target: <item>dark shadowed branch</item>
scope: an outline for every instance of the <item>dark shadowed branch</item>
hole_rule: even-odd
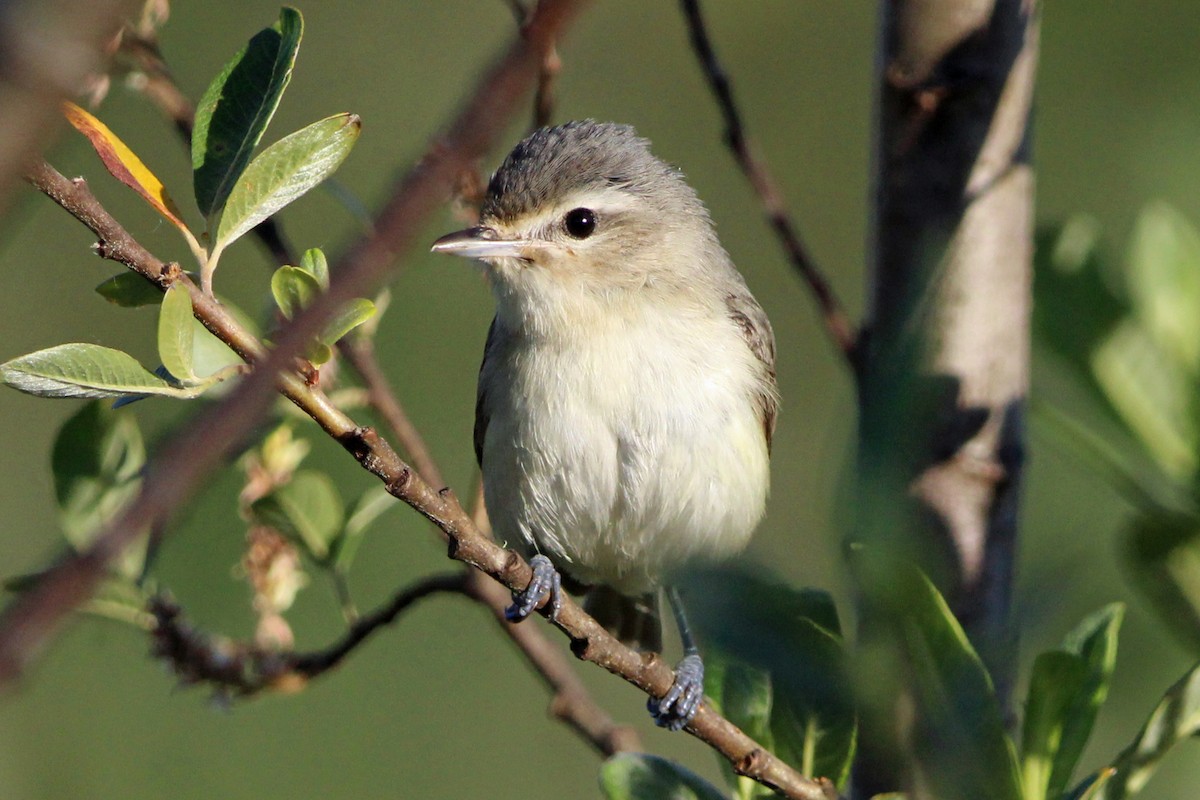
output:
[[[681,0],[683,13],[687,23],[691,42],[718,106],[725,126],[725,140],[735,159],[759,198],[768,221],[775,232],[790,262],[808,286],[821,311],[827,333],[854,368],[857,362],[857,331],[839,302],[828,280],[816,263],[800,236],[798,229],[786,207],[781,193],[766,163],[746,134],[743,120],[734,99],[729,77],[714,50],[698,0]]]

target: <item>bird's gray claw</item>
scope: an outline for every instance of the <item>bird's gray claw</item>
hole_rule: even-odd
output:
[[[524,619],[548,597],[550,612],[549,616],[552,621],[557,619],[562,603],[561,577],[551,562],[546,556],[539,554],[532,557],[529,563],[533,571],[533,577],[525,589],[518,593],[514,591],[514,603],[505,610],[505,618],[511,622],[518,622]]]
[[[648,700],[647,707],[657,725],[675,731],[683,729],[693,718],[699,709],[704,697],[704,665],[699,655],[693,654],[687,656],[677,665],[675,683],[662,699],[652,698]]]

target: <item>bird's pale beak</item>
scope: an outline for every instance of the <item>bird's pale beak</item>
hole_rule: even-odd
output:
[[[445,235],[435,241],[431,248],[432,252],[450,254],[468,258],[483,259],[506,257],[519,258],[527,258],[530,250],[537,248],[543,243],[535,240],[503,238],[495,229],[485,226],[477,226]]]

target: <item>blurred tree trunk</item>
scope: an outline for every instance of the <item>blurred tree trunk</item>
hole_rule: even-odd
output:
[[[1002,703],[1006,703],[1014,665],[1015,641],[1009,617],[1015,562],[1028,372],[1034,180],[1030,157],[1031,107],[1039,41],[1036,0],[886,0],[882,2],[875,168],[875,196],[870,301],[859,358],[861,424],[859,438],[856,540],[917,563],[934,579],[993,675]],[[856,797],[913,786],[914,776],[902,774],[899,758],[904,749],[902,669],[879,637],[869,606],[863,608],[862,631],[867,668],[894,674],[871,690],[856,776]]]

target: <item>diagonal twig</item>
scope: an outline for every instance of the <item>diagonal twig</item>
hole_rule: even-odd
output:
[[[739,166],[758,196],[769,223],[776,234],[789,260],[808,286],[821,311],[827,332],[853,368],[857,369],[857,331],[839,302],[828,280],[819,268],[804,243],[786,207],[781,193],[765,162],[755,151],[755,147],[747,136],[742,118],[734,99],[729,77],[715,53],[698,0],[681,0],[682,11],[688,26],[690,40],[715,99],[725,125],[725,141]]]

